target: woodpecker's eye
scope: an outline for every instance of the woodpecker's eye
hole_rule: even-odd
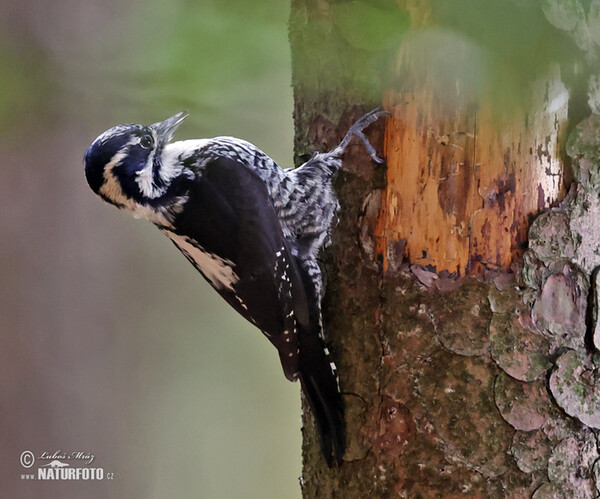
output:
[[[154,141],[152,135],[146,134],[141,137],[140,142],[140,146],[145,149],[150,149],[153,147]]]

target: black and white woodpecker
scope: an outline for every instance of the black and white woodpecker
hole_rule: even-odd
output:
[[[342,156],[352,137],[358,137],[366,146],[373,160],[381,162],[362,131],[386,112],[376,109],[360,118],[349,130],[339,146],[329,152],[317,153],[297,169],[284,170],[262,151],[244,140],[228,137],[171,142],[172,134],[187,116],[186,111],[149,126],[133,124],[115,126],[102,134],[92,143],[85,155],[85,175],[92,190],[105,201],[130,212],[137,218],[146,218],[167,236],[211,285],[236,311],[262,331],[278,351],[285,376],[292,381],[298,379],[314,416],[320,437],[321,448],[328,464],[341,463],[345,448],[344,406],[339,387],[335,366],[325,345],[321,316],[322,276],[316,256],[328,239],[330,228],[339,205],[332,187],[332,178],[342,165]]]

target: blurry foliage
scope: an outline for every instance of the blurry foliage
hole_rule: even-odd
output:
[[[336,27],[343,38],[351,45],[359,49],[370,50],[383,50],[396,47],[404,33],[410,27],[410,19],[407,12],[398,9],[396,3],[392,0],[386,0],[375,2],[362,2],[358,1],[337,3],[333,4],[333,9]]]
[[[295,90],[304,93],[320,93],[343,94],[348,101],[380,101],[381,88],[380,79],[409,24],[407,13],[400,10],[394,0],[377,0],[373,1],[335,1],[330,4],[307,2],[296,7],[290,20],[290,39],[294,52],[292,61]],[[327,45],[327,50],[322,50],[323,45]]]
[[[239,7],[245,5],[238,2],[238,8],[226,9],[223,5],[171,4],[159,19],[155,18],[139,24],[141,29],[135,38],[137,43],[133,50],[136,59],[128,62],[148,71],[145,75],[151,78],[158,75],[163,81],[154,81],[158,86],[168,84],[172,93],[190,96],[199,96],[202,100],[229,90],[233,86],[242,90],[245,82],[260,78],[271,71],[273,63],[288,64],[289,51],[282,40],[282,25],[267,19],[245,13]]]
[[[48,84],[45,77],[43,59],[37,54],[16,52],[9,41],[0,37],[0,134],[9,134],[24,117],[43,106],[43,86]]]
[[[259,3],[228,0],[209,2],[176,2],[170,3],[158,2],[140,16],[139,22],[133,29],[135,34],[131,48],[120,63],[123,69],[133,67],[135,94],[132,98],[139,103],[153,102],[161,110],[168,106],[171,113],[185,107],[192,112],[190,119],[199,129],[199,134],[225,133],[235,135],[257,125],[256,120],[265,112],[276,112],[280,109],[282,97],[289,94],[289,50],[286,25],[288,6],[283,2],[271,0]],[[156,17],[157,9],[162,13]]]
[[[502,108],[527,105],[530,83],[544,76],[554,62],[561,64],[563,80],[572,86],[586,84],[590,59],[597,55],[600,44],[600,0],[444,0],[416,1],[400,0],[337,0],[328,5],[309,1],[305,10],[300,9],[291,22],[305,24],[305,38],[296,44],[295,70],[296,82],[309,88],[335,92],[350,89],[364,99],[377,100],[382,89],[421,84],[419,80],[428,73],[445,99],[458,86],[461,92],[476,99],[484,98]],[[275,111],[281,99],[272,93],[288,85],[289,47],[285,39],[288,4],[279,0],[252,2],[234,0],[151,2],[143,4],[108,37],[90,36],[96,55],[85,62],[90,46],[71,44],[72,58],[70,80],[62,83],[71,92],[95,93],[101,108],[112,98],[117,121],[145,120],[152,121],[183,108],[189,109],[198,134],[235,133],[262,125],[259,110]],[[0,79],[0,128],[28,108],[40,107],[37,100],[40,70],[29,57],[12,57],[10,44],[0,42],[0,67],[10,67]],[[323,27],[328,27],[331,36],[324,42],[335,47],[333,60],[321,51]],[[398,64],[399,53],[419,63],[407,69]],[[418,25],[411,26],[411,18],[418,18]],[[315,82],[316,74],[328,75]],[[290,158],[283,150],[274,153]],[[318,71],[318,66],[326,66],[328,71]]]
[[[574,85],[573,76],[581,69],[582,55],[570,38],[547,21],[541,8],[541,2],[537,0],[490,0],[483,4],[476,0],[434,0],[432,4],[431,23],[456,34],[481,55],[473,60],[466,54],[462,64],[447,73],[448,81],[465,79],[474,73],[484,76],[475,90],[480,98],[485,98],[498,109],[504,108],[508,112],[516,107],[528,106],[532,82],[546,77],[552,66],[557,63],[561,66],[563,80]],[[448,53],[455,48],[451,43],[439,47],[440,51]]]
[[[473,102],[484,100],[498,111],[509,113],[530,103],[531,83],[545,80],[554,64],[560,64],[562,80],[571,88],[585,85],[589,71],[584,54],[577,45],[590,44],[600,35],[596,27],[600,2],[571,0],[562,6],[561,0],[433,0],[426,1],[390,0],[343,0],[332,2],[329,7],[324,4],[307,2],[311,7],[298,10],[291,22],[303,25],[303,38],[295,41],[295,78],[304,91],[356,92],[359,98],[377,100],[382,90],[390,89],[399,92],[432,83],[439,98],[452,104],[456,98]],[[319,47],[324,43],[333,48],[327,57]],[[548,22],[549,12],[567,24]],[[571,4],[575,13],[566,15]]]
[[[285,125],[275,127],[282,132],[256,145],[268,150],[283,163],[291,162],[292,132],[290,89],[290,51],[287,39],[287,21],[290,6],[285,2],[270,0],[258,3],[239,0],[217,0],[161,2],[157,0],[142,3],[132,0],[123,4],[110,0],[103,10],[91,3],[74,6],[61,3],[51,12],[56,24],[45,22],[50,17],[50,7],[43,6],[31,12],[25,31],[9,26],[0,37],[0,91],[0,111],[0,126],[16,116],[21,118],[32,112],[44,114],[49,107],[57,108],[59,113],[101,120],[108,126],[117,122],[154,122],[182,109],[192,112],[181,132],[200,136],[232,134],[256,141],[271,124],[267,117],[288,116]],[[53,91],[51,84],[62,89],[50,99],[43,99],[44,94]],[[70,24],[59,14],[64,11],[74,18]]]

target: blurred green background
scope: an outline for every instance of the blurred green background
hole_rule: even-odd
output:
[[[0,121],[1,195],[0,378],[1,407],[0,496],[13,498],[118,497],[287,498],[300,497],[300,386],[285,381],[276,352],[261,334],[233,312],[162,234],[152,227],[101,202],[89,189],[84,179],[82,159],[86,148],[100,132],[120,122],[156,122],[184,108],[192,113],[175,136],[179,139],[231,134],[254,142],[283,165],[291,165],[293,146],[291,74],[287,35],[288,3],[277,0],[246,2],[242,0],[150,2],[106,0],[31,2],[3,0],[0,6]],[[23,481],[19,455],[26,449],[35,453],[81,451],[97,455],[93,465],[114,473],[114,480],[96,483]]]

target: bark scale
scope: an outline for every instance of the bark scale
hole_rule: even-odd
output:
[[[569,95],[556,67],[531,85],[529,107],[500,118],[484,99],[467,100],[457,80],[455,97],[449,100],[439,96],[434,74],[412,70],[413,60],[404,43],[393,58],[396,71],[407,77],[388,79],[385,85],[372,74],[373,50],[349,28],[353,12],[346,5],[324,0],[293,0],[290,28],[293,62],[297,160],[336,145],[355,118],[381,102],[393,113],[386,124],[377,124],[368,132],[372,143],[387,156],[387,168],[374,165],[360,145],[350,149],[336,184],[342,208],[330,248],[322,255],[327,278],[324,312],[325,328],[338,366],[347,407],[348,447],[343,467],[329,470],[321,458],[311,417],[305,408],[302,489],[305,497],[596,497],[600,475],[597,430],[600,426],[600,402],[596,350],[600,335],[595,328],[594,270],[599,264],[600,231],[595,228],[600,209],[597,190],[600,186],[600,119],[591,117],[572,132],[566,148],[573,162],[573,177],[564,165]],[[412,26],[427,23],[419,2],[405,2],[397,19],[411,18]],[[354,15],[375,15],[364,4]]]

